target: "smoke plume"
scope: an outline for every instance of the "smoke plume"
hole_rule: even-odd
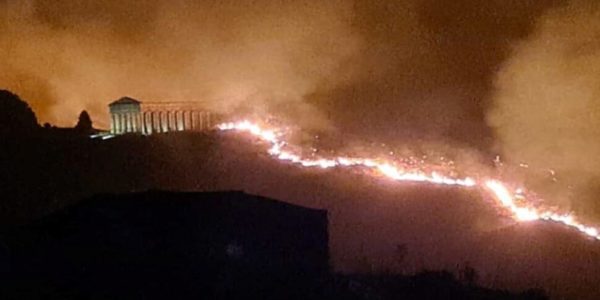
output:
[[[12,90],[30,103],[41,121],[73,126],[81,109],[87,110],[97,125],[106,126],[108,117],[106,104],[120,97],[129,96],[145,101],[198,101],[217,111],[242,115],[271,114],[308,129],[334,127],[347,137],[348,133],[390,143],[414,143],[414,139],[452,140],[480,148],[488,147],[491,142],[491,133],[483,118],[491,80],[498,66],[507,55],[507,44],[528,34],[531,20],[559,0],[521,1],[482,1],[474,5],[472,0],[457,0],[444,3],[432,0],[334,0],[330,1],[292,0],[223,1],[203,0],[104,0],[98,1],[40,0],[0,1],[0,87]]]
[[[209,108],[223,113],[244,112],[292,115],[304,126],[326,126],[327,119],[306,100],[306,96],[325,88],[334,88],[352,77],[352,64],[347,63],[360,46],[360,41],[350,30],[349,21],[351,6],[344,1],[200,1],[169,0],[159,1],[139,0],[106,1],[31,0],[27,1],[0,1],[0,85],[17,93],[29,101],[41,120],[63,125],[73,125],[80,110],[86,109],[106,126],[107,103],[127,94],[143,101],[203,101]]]
[[[505,62],[496,79],[496,92],[493,105],[487,117],[489,124],[494,130],[505,159],[514,163],[522,163],[530,168],[526,170],[529,183],[541,189],[546,197],[564,204],[571,204],[573,209],[591,215],[598,212],[597,200],[592,198],[600,179],[600,99],[600,6],[594,1],[575,1],[570,4],[550,10],[539,19],[532,35],[514,48],[513,56]]]

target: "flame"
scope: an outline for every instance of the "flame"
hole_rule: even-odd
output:
[[[261,128],[257,123],[246,121],[224,123],[217,125],[217,130],[226,131],[246,132],[271,145],[267,153],[281,161],[285,161],[305,167],[315,167],[326,169],[338,167],[347,168],[359,168],[372,171],[394,181],[418,182],[442,185],[458,186],[468,188],[478,188],[487,192],[518,222],[545,221],[557,223],[573,228],[590,237],[600,240],[600,232],[598,228],[585,225],[581,223],[571,214],[560,214],[550,210],[519,204],[526,199],[521,188],[517,189],[515,194],[511,193],[506,184],[496,179],[486,179],[476,180],[471,177],[458,178],[433,172],[426,172],[418,170],[407,170],[390,162],[371,158],[349,157],[341,156],[330,158],[307,158],[284,148],[288,144],[283,139],[282,134],[277,130]]]

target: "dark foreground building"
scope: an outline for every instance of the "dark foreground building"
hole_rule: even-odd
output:
[[[98,196],[30,224],[4,232],[0,249],[0,299],[306,299],[545,299],[544,293],[536,290],[518,293],[485,289],[468,282],[460,282],[449,272],[425,272],[412,276],[385,274],[344,275],[332,273],[329,269],[327,215],[325,211],[305,208],[239,192],[197,193],[148,192],[139,194]]]
[[[10,264],[9,285],[4,287],[6,295],[17,298],[98,298],[102,299],[131,298],[139,299],[222,298],[302,298],[311,297],[328,273],[328,240],[326,211],[304,208],[239,192],[207,193],[182,193],[148,192],[122,196],[99,196],[7,234],[6,240]]]

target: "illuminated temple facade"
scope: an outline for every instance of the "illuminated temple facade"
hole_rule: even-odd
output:
[[[111,127],[110,132],[115,135],[129,133],[149,134],[179,131],[203,131],[214,127],[215,115],[203,109],[198,103],[192,102],[171,102],[145,103],[129,97],[123,97],[109,104],[109,109],[111,120]]]

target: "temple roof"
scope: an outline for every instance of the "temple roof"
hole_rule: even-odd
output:
[[[109,106],[111,106],[121,104],[141,104],[141,101],[128,97],[123,97],[109,104]]]

